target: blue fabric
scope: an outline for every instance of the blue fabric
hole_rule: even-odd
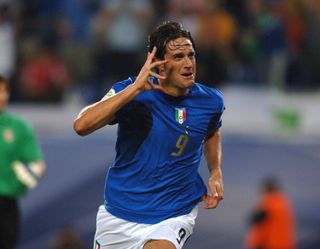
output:
[[[114,123],[118,123],[118,137],[116,145],[116,157],[108,172],[105,187],[105,206],[110,213],[118,217],[132,222],[153,224],[169,218],[189,213],[202,199],[202,197],[206,192],[206,188],[199,174],[198,169],[202,155],[204,141],[208,135],[212,134],[212,130],[218,129],[221,125],[221,116],[224,109],[223,95],[220,91],[195,83],[187,95],[180,97],[173,97],[156,90],[144,92],[117,112]],[[129,79],[115,84],[113,88],[117,93],[134,82],[135,78]],[[176,119],[175,114],[177,108],[186,110],[186,121],[180,125]],[[156,79],[152,79],[156,85]]]

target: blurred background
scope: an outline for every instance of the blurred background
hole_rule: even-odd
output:
[[[19,249],[55,249],[64,241],[74,241],[76,248],[91,248],[97,208],[103,201],[103,189],[105,173],[114,156],[114,143],[116,136],[116,126],[107,127],[87,137],[82,138],[75,135],[72,129],[73,120],[84,106],[100,99],[115,82],[137,74],[146,57],[146,38],[152,28],[165,20],[177,20],[192,33],[196,43],[197,81],[221,89],[225,95],[226,109],[222,128],[223,140],[223,168],[225,183],[225,199],[217,209],[209,211],[201,209],[195,231],[185,248],[210,249],[242,249],[249,226],[249,217],[259,199],[261,182],[267,177],[276,177],[293,204],[297,228],[296,235],[299,249],[320,249],[320,194],[319,190],[320,164],[320,0],[192,0],[188,1],[176,0],[0,0],[0,73],[9,78],[11,87],[11,101],[9,110],[27,119],[33,126],[45,155],[48,170],[39,187],[32,191],[22,200],[23,224]],[[204,162],[199,169],[205,180],[209,177]]]

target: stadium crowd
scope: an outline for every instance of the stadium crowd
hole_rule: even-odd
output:
[[[278,89],[282,91],[315,91],[320,89],[320,26],[320,2],[316,0],[235,0],[231,1],[213,0],[79,0],[31,0],[27,1],[17,0],[0,0],[0,73],[9,78],[13,101],[49,102],[60,103],[66,100],[71,92],[77,92],[85,102],[97,101],[113,83],[128,75],[135,75],[145,59],[146,47],[146,35],[152,26],[166,20],[180,21],[194,36],[197,48],[198,75],[197,80],[206,84],[222,87],[228,84],[247,85]]]

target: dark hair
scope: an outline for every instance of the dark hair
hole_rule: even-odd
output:
[[[171,41],[181,37],[184,37],[190,40],[193,46],[194,49],[195,47],[194,41],[189,31],[185,30],[180,23],[172,21],[166,21],[154,29],[150,34],[148,38],[148,49],[150,53],[154,47],[157,47],[156,57],[160,59],[163,59],[166,52],[166,45]]]
[[[278,178],[272,177],[271,176],[263,180],[262,186],[262,190],[266,192],[270,192],[280,190],[280,185],[278,180],[276,179]]]
[[[1,84],[5,85],[6,88],[9,93],[10,88],[9,87],[9,82],[8,81],[4,76],[0,75],[0,86]]]

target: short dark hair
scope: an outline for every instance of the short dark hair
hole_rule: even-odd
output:
[[[194,41],[189,31],[185,30],[180,23],[172,21],[166,21],[154,29],[150,34],[148,38],[148,49],[150,53],[154,47],[157,47],[156,57],[159,59],[163,59],[166,52],[166,45],[171,41],[181,37],[184,37],[190,40],[195,50],[195,46]]]
[[[7,79],[8,78],[3,77],[5,76],[0,75],[0,86],[1,84],[5,85],[6,88],[9,93],[10,88],[9,87],[9,83]]]
[[[262,190],[265,192],[271,192],[275,191],[280,190],[280,184],[278,180],[277,179],[277,178],[271,176],[266,178],[263,181],[262,186]]]

